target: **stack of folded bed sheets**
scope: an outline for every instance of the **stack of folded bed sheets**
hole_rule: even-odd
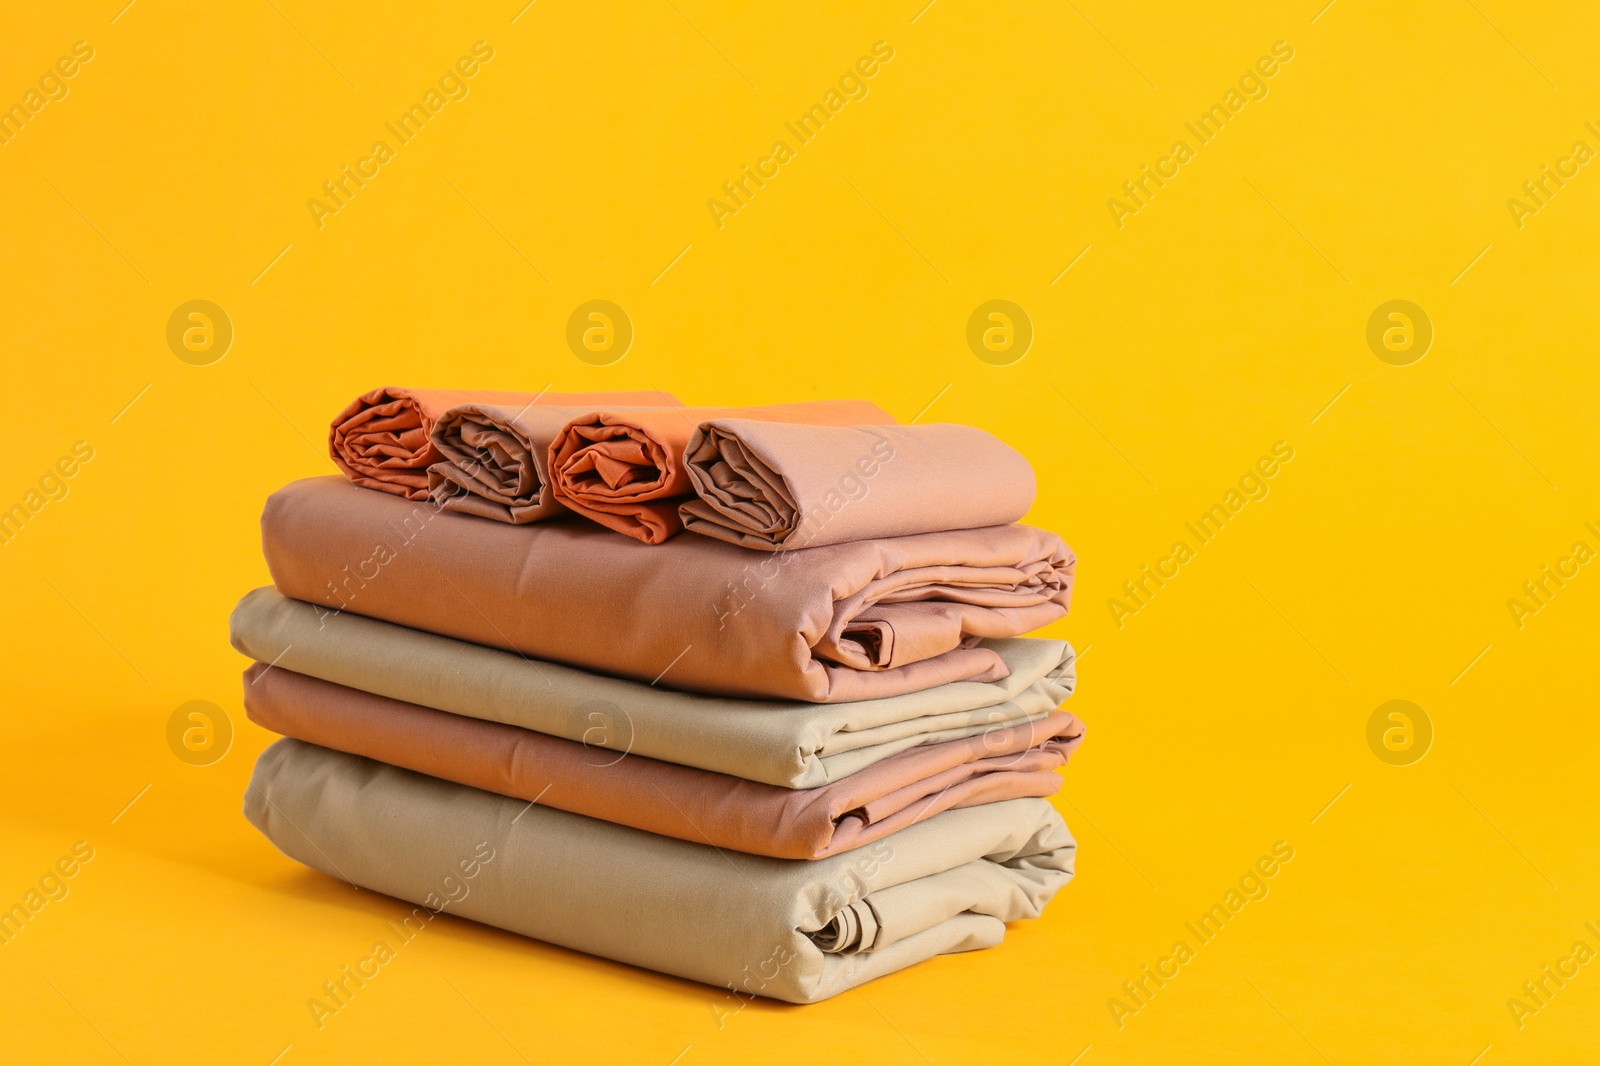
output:
[[[1026,460],[983,430],[957,425],[902,426],[871,403],[831,401],[742,408],[690,408],[661,393],[536,395],[389,388],[362,395],[332,422],[329,451],[344,476],[299,480],[269,497],[261,522],[272,587],[248,593],[232,615],[232,644],[249,658],[244,703],[252,720],[285,737],[262,753],[245,799],[245,815],[285,854],[325,873],[411,902],[601,956],[776,1000],[813,1002],[939,954],[994,946],[1010,921],[1034,917],[1072,876],[1075,843],[1048,798],[1084,727],[1060,706],[1075,686],[1074,651],[1065,642],[1021,636],[1067,613],[1075,558],[1058,536],[1019,524],[1036,488]]]

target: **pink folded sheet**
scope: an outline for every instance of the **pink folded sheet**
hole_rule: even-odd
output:
[[[678,402],[669,394],[653,391],[582,393],[538,393],[384,387],[359,395],[330,423],[329,455],[353,484],[417,500],[428,498],[427,467],[442,458],[428,438],[435,421],[453,406],[471,403],[508,405],[515,409],[530,404],[589,406],[611,404],[649,405]]]
[[[1022,519],[1033,503],[1036,485],[1031,466],[1018,452],[980,428],[954,424],[891,426],[808,426],[719,418],[701,424],[685,448],[686,468],[697,497],[682,503],[679,515],[688,530],[750,548],[773,551],[938,531],[1008,524]]]
[[[584,521],[560,520],[519,527],[457,515],[324,477],[294,482],[269,497],[262,516],[263,552],[278,591],[332,611],[345,610],[410,627],[669,687],[726,695],[839,702],[898,695],[960,680],[993,681],[1008,676],[1003,660],[978,638],[1019,636],[1064,617],[1070,600],[1076,558],[1057,535],[1021,525],[933,533],[776,553],[754,553],[704,536],[679,537],[653,548]]]
[[[833,783],[809,790],[794,790],[600,748],[507,725],[436,711],[258,663],[244,671],[244,703],[251,720],[274,732],[473,787],[679,839],[755,854],[790,859],[817,859],[855,849],[946,810],[1023,797],[1052,796],[1062,783],[1056,771],[1082,742],[1083,724],[1061,710],[1037,721],[1001,728],[962,740],[909,749]]]
[[[561,504],[603,525],[649,544],[659,544],[683,531],[677,508],[692,492],[682,454],[700,422],[722,418],[837,426],[894,424],[895,418],[872,403],[837,400],[738,408],[703,408],[663,407],[637,411],[598,410],[567,423],[550,445],[548,462],[552,493]]]

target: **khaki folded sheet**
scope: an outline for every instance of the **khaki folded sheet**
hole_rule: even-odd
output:
[[[791,789],[813,788],[842,779],[907,749],[980,735],[999,727],[1041,720],[1071,695],[1076,680],[1074,650],[1065,642],[1032,638],[995,639],[982,642],[1000,657],[1009,675],[994,682],[963,681],[885,699],[825,705],[697,695],[598,674],[343,612],[335,614],[263,587],[244,596],[230,618],[231,644],[247,657],[335,683],[414,704],[561,737],[589,747],[591,761],[605,761],[625,752]]]
[[[756,995],[798,1003],[822,1000],[940,954],[992,947],[1003,939],[1006,922],[1035,917],[1073,875],[1075,844],[1058,814],[1042,799],[1016,799],[944,812],[856,851],[816,861],[788,860],[723,851],[467,787],[286,738],[260,756],[244,801],[245,816],[287,856],[324,873],[419,905],[401,924],[415,928],[446,912],[583,952],[733,990],[741,999]]]
[[[978,639],[1025,634],[1066,615],[1076,559],[1058,536],[1020,525],[945,532],[758,555],[707,537],[682,537],[653,548],[582,522],[560,521],[517,527],[446,513],[327,477],[297,481],[269,496],[262,518],[263,551],[275,585],[285,595],[321,605],[599,671],[711,694],[842,702],[887,697],[963,680],[997,681],[1007,676],[1004,661]]]
[[[658,545],[684,529],[677,509],[692,490],[682,456],[699,422],[719,418],[840,426],[895,423],[895,419],[874,404],[858,401],[820,401],[744,408],[698,408],[664,407],[638,411],[598,410],[569,422],[551,443],[548,460],[554,498],[584,516],[645,543]]]
[[[441,459],[427,469],[428,494],[443,509],[513,524],[524,524],[570,513],[552,494],[547,467],[548,450],[558,434],[571,420],[592,414],[594,407],[555,406],[543,403],[513,407],[488,404],[466,404],[451,408],[435,421],[429,436]],[[625,411],[633,409],[614,406],[607,409]]]
[[[514,409],[532,403],[585,406],[609,404],[645,405],[677,402],[670,395],[656,391],[593,393],[536,393],[384,387],[359,395],[330,423],[329,455],[353,484],[417,500],[428,498],[427,468],[442,459],[428,438],[434,422],[450,408],[467,403],[506,405]]]
[[[998,728],[979,736],[906,750],[841,781],[815,789],[791,790],[638,756],[599,749],[541,733],[434,710],[257,663],[244,671],[244,705],[251,720],[273,732],[489,791],[679,839],[778,858],[815,859],[853,850],[948,809],[1029,796],[1047,797],[1059,790],[1061,778],[1055,773],[1082,741],[1082,724],[1061,710],[1040,721]]]
[[[685,448],[686,470],[697,497],[681,504],[680,517],[686,529],[748,548],[775,551],[948,530],[1004,525],[1021,520],[1033,503],[1036,485],[1031,467],[1019,453],[980,428],[951,424],[899,426],[807,426],[718,418],[701,424]]]

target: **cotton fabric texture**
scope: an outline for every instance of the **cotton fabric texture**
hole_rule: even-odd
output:
[[[798,1003],[819,1001],[942,953],[988,948],[1001,942],[1007,922],[1036,917],[1073,874],[1075,845],[1058,814],[1042,799],[1016,799],[944,812],[858,850],[811,862],[731,853],[486,792],[286,738],[262,753],[245,797],[245,816],[287,856],[315,869],[372,890],[576,950],[754,995]],[[441,900],[439,886],[448,874],[457,890]],[[474,876],[465,881],[455,873],[469,860]]]
[[[294,481],[268,498],[262,520],[264,554],[275,585],[285,596],[594,670],[706,693],[831,703],[889,697],[962,680],[999,681],[1008,671],[999,654],[978,641],[1027,633],[1065,616],[1076,559],[1056,535],[1021,525],[944,532],[759,555],[704,537],[678,537],[658,547],[611,535],[589,523],[562,521],[515,527],[472,519],[357,488],[335,477]]]
[[[256,662],[244,672],[244,704],[251,721],[280,734],[489,791],[679,839],[779,858],[814,859],[853,850],[948,809],[1028,796],[1047,797],[1058,791],[1062,779],[1055,773],[1082,741],[1083,727],[1072,715],[1059,710],[1041,721],[997,728],[978,736],[904,751],[836,783],[814,789],[792,790],[570,741],[541,733],[424,708]]]
[[[349,687],[443,711],[529,729],[619,754],[625,752],[787,788],[813,788],[844,778],[906,749],[979,735],[1007,725],[1040,720],[1071,696],[1076,680],[1074,650],[1065,642],[1033,638],[991,639],[980,643],[1000,657],[1008,676],[993,682],[964,681],[894,697],[831,705],[698,695],[608,676],[359,616],[352,612],[334,613],[263,587],[244,596],[229,619],[232,645],[246,657]]]
[[[533,393],[474,390],[419,389],[390,386],[369,391],[357,397],[330,423],[329,455],[353,484],[415,500],[428,498],[427,468],[441,458],[428,437],[435,421],[451,407],[474,402],[518,407],[538,403],[553,405],[656,404],[677,402],[671,395],[655,391],[597,393]]]
[[[893,424],[894,418],[874,404],[858,401],[820,401],[744,408],[660,408],[630,411],[600,410],[573,420],[559,432],[549,448],[549,471],[554,498],[581,515],[648,544],[660,544],[683,530],[677,507],[692,491],[683,460],[684,451],[699,422],[721,417],[815,425]]]
[[[748,548],[774,551],[947,530],[1003,525],[1021,520],[1033,503],[1036,485],[1031,466],[1018,452],[980,428],[951,424],[896,426],[803,426],[738,419],[714,419],[701,424],[685,447],[686,470],[697,497],[680,505],[680,517],[686,529]]]

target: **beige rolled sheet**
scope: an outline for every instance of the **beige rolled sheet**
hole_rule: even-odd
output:
[[[1020,525],[944,532],[775,553],[754,553],[705,537],[678,537],[653,547],[574,519],[516,527],[441,511],[327,477],[297,481],[269,496],[262,517],[263,551],[275,585],[284,594],[318,604],[611,674],[704,693],[833,702],[882,698],[963,680],[1000,680],[1006,665],[981,639],[1022,635],[1066,615],[1076,559],[1057,535]]]
[[[798,1003],[819,1001],[937,955],[996,946],[1008,922],[1035,917],[1072,876],[1076,845],[1057,812],[1042,799],[1015,799],[945,812],[855,851],[811,862],[726,852],[470,788],[287,738],[262,753],[245,796],[245,815],[284,854],[321,872],[391,896],[583,952],[753,995]]]
[[[981,643],[1001,658],[1008,676],[993,682],[964,681],[885,699],[833,704],[704,696],[607,676],[344,612],[335,614],[263,587],[244,595],[229,620],[232,645],[245,656],[328,681],[426,707],[541,732],[591,746],[649,757],[787,788],[814,788],[839,780],[909,748],[957,740],[1046,716],[1071,695],[1076,681],[1074,650],[1065,642],[1035,638],[993,639]]]
[[[749,548],[776,551],[941,531],[1003,525],[1021,520],[1033,503],[1036,485],[1031,466],[1018,452],[980,428],[957,424],[842,426],[806,426],[729,418],[702,422],[686,445],[685,465],[696,496],[679,507],[685,529]]]

